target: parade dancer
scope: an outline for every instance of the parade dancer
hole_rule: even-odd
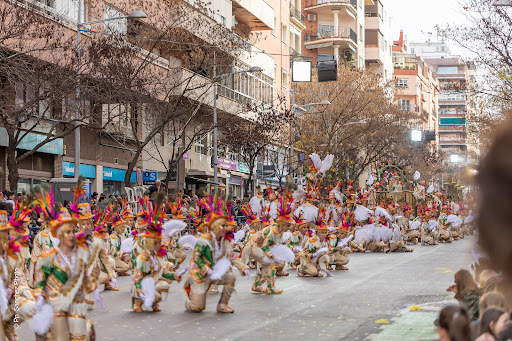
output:
[[[299,217],[294,216],[295,224],[295,231],[292,233],[288,242],[288,245],[294,253],[295,259],[292,265],[292,269],[296,269],[300,264],[300,256],[304,246],[305,241],[308,239],[308,229],[309,231],[308,222],[301,216],[297,216]]]
[[[122,242],[125,238],[124,234],[126,230],[126,225],[123,219],[122,214],[120,211],[109,205],[108,212],[112,228],[113,229],[108,239],[108,249],[109,253],[113,258],[115,263],[114,268],[118,276],[123,276],[128,275],[128,272],[131,268],[131,264],[125,261],[124,253],[121,250],[121,246]]]
[[[51,322],[51,334],[53,340],[86,340],[88,336],[88,322],[86,318],[87,306],[85,299],[85,295],[94,291],[97,286],[96,280],[87,269],[87,265],[90,254],[84,234],[75,235],[76,220],[70,216],[67,210],[63,208],[56,220],[50,221],[52,232],[59,240],[59,245],[45,249],[38,260],[36,267],[36,285],[34,291],[37,298],[37,313],[34,317],[32,322],[34,330],[38,335],[43,336],[49,328],[49,322]],[[53,321],[48,317],[53,313]]]
[[[20,212],[14,211],[7,224],[7,211],[0,211],[0,230],[1,258],[2,286],[0,292],[8,300],[4,302],[6,306],[0,306],[3,320],[3,329],[8,340],[14,341],[18,340],[13,319],[16,315],[18,325],[30,318],[36,313],[35,299],[26,279],[26,275],[24,267],[26,261],[22,249],[23,237],[19,237],[9,236],[8,233],[14,235],[15,229],[22,229],[30,210],[16,205]]]
[[[231,242],[232,236],[231,227],[229,223],[229,217],[226,216],[219,210],[220,206],[216,199],[210,198],[208,208],[210,211],[206,220],[209,232],[202,234],[196,243],[190,264],[190,270],[188,278],[185,282],[184,287],[187,297],[185,304],[185,308],[189,311],[194,312],[202,312],[206,307],[206,298],[213,284],[223,285],[222,293],[217,306],[217,311],[221,313],[233,313],[234,309],[229,306],[229,301],[234,289],[236,279],[231,268],[232,265],[236,266],[244,276],[248,276],[249,272],[248,268],[237,260],[232,250]]]
[[[164,211],[162,210],[163,194],[159,193],[153,197],[153,208],[149,207],[146,217],[146,223],[147,227],[144,233],[138,237],[144,239],[143,250],[136,258],[133,274],[132,295],[132,309],[136,312],[142,312],[144,308],[157,312],[161,310],[159,304],[162,300],[162,294],[167,292],[172,281],[181,281],[181,273],[177,274],[172,271],[172,266],[167,260],[167,250],[162,246],[163,232],[168,239],[170,232],[168,229],[164,232],[163,223]]]
[[[301,258],[301,262],[297,273],[299,277],[309,276],[314,277],[324,277],[320,272],[323,266],[328,276],[332,276],[327,267],[329,263],[329,246],[327,240],[329,230],[319,215],[315,224],[316,234],[315,236],[311,236],[305,243]]]
[[[258,260],[259,272],[252,288],[253,291],[268,294],[280,294],[284,291],[275,287],[275,277],[277,276],[278,268],[282,271],[286,263],[281,259],[279,259],[282,254],[274,255],[272,251],[283,250],[275,247],[282,246],[282,233],[287,231],[294,225],[294,221],[291,215],[291,204],[288,200],[287,196],[283,194],[278,210],[278,217],[276,222],[265,227],[262,232],[263,240],[261,248],[266,257],[261,263]],[[294,256],[292,251],[287,247],[285,247],[292,256],[290,262],[294,262]],[[281,275],[287,276],[288,272]],[[266,281],[266,287],[262,286]]]

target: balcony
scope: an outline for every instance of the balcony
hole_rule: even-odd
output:
[[[304,12],[305,11],[312,13],[319,13],[319,14],[323,12],[327,13],[331,13],[333,7],[338,7],[343,6],[346,10],[351,12],[352,14],[357,16],[357,0],[305,0]]]
[[[318,29],[316,31],[310,30],[306,32],[305,43],[306,48],[311,49],[323,47],[331,46],[335,44],[340,46],[342,48],[346,48],[350,45],[353,49],[357,49],[357,33],[349,27],[339,27],[337,31],[336,31],[334,26],[326,25],[318,25]]]
[[[263,0],[233,0],[232,4],[233,14],[238,21],[239,22],[249,27],[251,31],[268,30],[272,30],[274,25],[274,10]]]
[[[301,12],[301,11],[291,4],[290,5],[290,17],[292,22],[303,29],[307,28],[306,27],[305,21],[305,17]]]

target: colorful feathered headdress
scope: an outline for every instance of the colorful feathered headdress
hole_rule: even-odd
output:
[[[145,237],[154,238],[163,238],[162,234],[163,230],[163,219],[166,217],[164,209],[165,207],[164,203],[165,199],[165,194],[158,192],[153,195],[153,206],[149,207],[148,222],[147,230],[145,232]]]
[[[125,200],[124,200],[122,205],[121,212],[123,219],[126,219],[135,218],[135,217],[132,210],[129,206],[127,201]]]
[[[252,208],[251,209],[250,205],[245,205],[241,207],[242,214],[243,213],[247,218],[247,223],[250,224],[256,223],[260,221],[257,215],[253,213]]]
[[[29,234],[28,227],[24,227],[23,224],[27,223],[31,222],[29,216],[32,211],[29,207],[22,205],[18,200],[15,204],[13,213],[9,219],[9,223],[16,233],[21,235],[25,235]]]
[[[280,204],[278,208],[277,207],[278,215],[278,220],[284,221],[288,223],[292,224],[296,223],[292,216],[292,202],[288,199],[288,195],[284,194],[280,199]]]
[[[296,225],[296,227],[298,227],[305,224],[308,224],[307,220],[304,219],[302,215],[297,216],[299,217],[294,216],[294,220]]]
[[[323,208],[319,208],[317,216],[314,222],[315,224],[315,228],[318,230],[328,230],[328,228],[325,223],[324,219],[323,219],[325,215],[325,209]]]
[[[169,206],[171,210],[173,217],[173,219],[185,219],[185,218],[182,213],[182,207],[181,196],[178,196],[177,201],[175,202],[170,203]]]
[[[95,227],[94,232],[97,235],[103,237],[107,234],[107,229],[108,217],[107,210],[97,210],[93,217],[93,222]]]
[[[34,191],[35,199],[33,203],[35,207],[35,211],[40,215],[42,220],[49,222],[51,225],[51,222],[57,220],[60,212],[56,209],[52,189],[44,190],[41,187],[40,191]]]
[[[122,216],[121,208],[117,205],[110,204],[107,208],[107,214],[111,223],[113,228],[114,228],[119,225],[124,225],[123,214]]]

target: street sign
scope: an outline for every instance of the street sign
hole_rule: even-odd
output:
[[[155,171],[144,171],[143,174],[143,183],[146,185],[154,184],[157,179],[157,172]]]

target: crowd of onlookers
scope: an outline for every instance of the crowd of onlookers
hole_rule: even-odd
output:
[[[459,270],[455,275],[455,284],[448,289],[455,292],[455,298],[459,301],[460,305],[451,305],[442,309],[437,324],[441,341],[468,341],[472,340],[483,341],[512,341],[512,322],[511,318],[512,306],[512,184],[512,119],[505,124],[501,125],[500,129],[495,132],[495,139],[480,164],[478,176],[479,200],[478,217],[477,221],[479,230],[478,243],[486,256],[478,259],[473,266],[473,274],[468,270]]]
[[[460,304],[447,306],[441,310],[439,318],[436,322],[441,341],[455,340],[466,341],[476,340],[481,341],[505,341],[512,340],[512,323],[511,319],[512,305],[512,298],[509,288],[503,278],[493,267],[491,261],[487,258],[481,258],[473,265],[474,275],[468,270],[462,269],[456,272],[454,278],[455,284],[449,287],[447,291],[453,291]]]

